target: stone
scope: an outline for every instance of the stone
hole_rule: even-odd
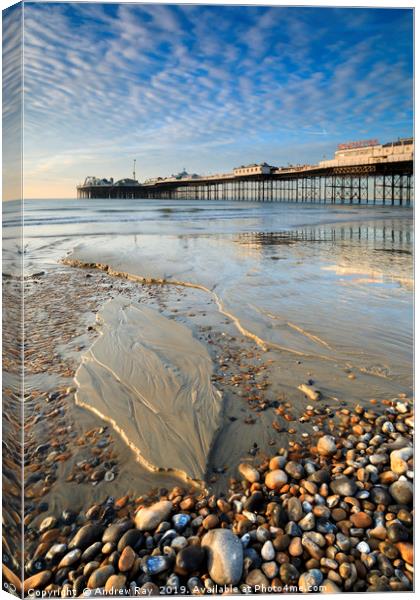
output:
[[[317,450],[321,456],[326,456],[333,455],[337,450],[337,449],[334,437],[330,435],[326,435],[319,438],[317,445]]]
[[[204,535],[201,546],[208,551],[208,571],[211,578],[214,582],[220,585],[236,585],[240,580],[242,575],[243,561],[243,547],[238,537],[233,534],[229,529],[213,529]]]
[[[300,576],[298,581],[299,591],[306,593],[317,591],[319,591],[319,587],[323,581],[323,577],[322,572],[318,569],[309,569]]]
[[[99,541],[92,544],[85,549],[80,559],[84,562],[88,562],[90,561],[98,555],[101,551],[102,546],[102,542]]]
[[[269,581],[262,571],[259,569],[252,569],[248,574],[245,581],[247,585],[251,586],[253,589],[253,591],[264,593],[270,585]]]
[[[292,537],[298,537],[302,535],[302,531],[298,525],[292,521],[289,521],[286,526],[285,529],[285,533]]]
[[[375,486],[369,490],[371,499],[373,503],[388,505],[392,502],[392,498],[390,494],[386,488],[381,486]]]
[[[303,554],[303,552],[302,541],[300,537],[296,537],[291,540],[289,547],[289,554],[294,557],[297,557]]]
[[[181,575],[186,575],[198,571],[201,567],[206,557],[204,549],[202,547],[195,545],[191,545],[186,547],[179,551],[176,557],[176,561],[175,572]]]
[[[371,527],[372,523],[372,518],[366,513],[362,511],[361,511],[357,513],[353,513],[350,517],[350,520],[356,528],[363,528],[365,529]]]
[[[398,475],[402,475],[406,473],[409,468],[407,462],[413,455],[413,448],[409,447],[406,447],[401,449],[395,450],[390,454],[390,461],[391,469],[394,473]]]
[[[362,541],[357,544],[356,549],[362,554],[369,554],[371,551],[371,549],[369,545],[366,541]]]
[[[288,516],[290,521],[298,522],[303,516],[303,512],[302,505],[299,499],[295,497],[293,497],[288,500],[287,505],[287,510]]]
[[[406,542],[399,542],[395,544],[395,545],[399,551],[402,559],[407,563],[410,565],[413,565],[413,544]]]
[[[172,563],[171,559],[167,556],[151,556],[146,559],[146,570],[149,575],[155,575],[166,571],[170,568]]]
[[[304,531],[308,531],[312,530],[315,526],[316,520],[314,514],[311,512],[309,512],[300,520],[298,524],[300,528]]]
[[[411,538],[410,533],[406,527],[400,523],[394,522],[387,528],[386,532],[389,540],[394,543],[402,541],[407,541]]]
[[[118,567],[121,572],[129,571],[132,567],[137,556],[133,549],[129,546],[126,546],[123,550],[119,559],[118,563]]]
[[[50,560],[52,561],[63,555],[67,550],[67,545],[63,543],[57,543],[50,547],[46,555],[45,556],[46,560]]]
[[[322,588],[323,593],[339,593],[342,591],[336,583],[330,579],[325,579],[322,583],[323,590]]]
[[[219,523],[219,519],[216,514],[211,514],[204,518],[202,525],[206,530],[214,529],[218,527],[220,522]]]
[[[91,561],[87,563],[86,563],[83,569],[83,575],[87,578],[89,578],[92,573],[98,568],[100,567],[100,563],[97,561]]]
[[[72,565],[78,561],[82,553],[81,549],[76,548],[67,553],[61,560],[57,568],[59,569],[64,567],[68,567]]]
[[[311,557],[317,560],[320,560],[324,555],[324,551],[314,542],[310,539],[306,537],[305,537],[303,538],[302,539],[302,545],[304,549],[308,552]]]
[[[273,490],[276,489],[280,489],[288,480],[288,476],[284,471],[280,469],[276,469],[276,470],[268,472],[265,478],[265,484],[268,488]]]
[[[93,589],[103,587],[110,576],[114,574],[114,569],[112,565],[106,565],[99,568],[94,571],[90,576],[88,580],[87,586],[89,589]]]
[[[260,526],[259,526],[256,531],[256,535],[257,541],[263,544],[268,540],[272,537],[271,536],[270,532],[266,527]]]
[[[269,466],[269,470],[283,469],[286,463],[286,457],[284,456],[275,456],[270,459]]]
[[[261,550],[261,555],[264,561],[272,561],[274,558],[276,553],[272,543],[269,539],[264,544]]]
[[[70,542],[68,546],[69,549],[78,548],[83,550],[94,543],[102,536],[103,530],[103,526],[96,524],[87,524],[79,529],[79,530],[75,535]]]
[[[57,523],[57,519],[55,517],[51,516],[50,517],[46,517],[41,523],[39,527],[39,532],[42,533],[46,531],[55,527]]]
[[[177,532],[182,532],[186,527],[191,520],[191,519],[190,515],[182,513],[178,513],[178,514],[173,515],[172,520],[174,527]]]
[[[287,474],[294,479],[299,480],[303,478],[304,474],[304,469],[302,465],[298,463],[293,461],[288,461],[285,466],[284,469]]]
[[[260,480],[260,473],[253,467],[247,463],[240,463],[238,467],[239,472],[248,482],[252,483],[259,482]]]
[[[408,481],[401,479],[391,484],[389,490],[392,497],[397,503],[410,506],[413,501],[413,484]]]
[[[155,529],[160,523],[168,518],[172,510],[172,502],[163,500],[152,505],[152,506],[143,508],[138,511],[135,517],[135,524],[137,528],[142,531],[147,531]]]
[[[251,511],[258,511],[262,506],[264,502],[264,497],[261,491],[255,491],[249,496],[245,502],[244,507],[246,510]]]
[[[270,561],[268,562],[264,562],[261,567],[262,570],[265,576],[270,580],[277,576],[279,571],[277,563],[274,561]]]
[[[136,529],[129,529],[123,534],[118,543],[117,548],[118,552],[122,552],[126,546],[129,546],[135,550],[138,550],[141,546],[144,539],[144,534],[140,530]]]
[[[115,575],[115,574],[109,577],[106,582],[105,587],[105,592],[107,592],[107,595],[113,594],[118,596],[123,595],[126,588],[126,576],[122,574]]]
[[[102,537],[102,541],[105,545],[107,543],[116,544],[125,532],[132,528],[133,524],[129,519],[124,521],[115,523],[111,525],[105,529]]]
[[[23,589],[26,595],[31,590],[36,590],[45,587],[50,581],[53,573],[49,570],[44,570],[24,580]]]
[[[333,493],[342,496],[353,496],[357,492],[358,488],[354,480],[350,479],[346,476],[340,476],[330,482],[330,488],[332,489]]]
[[[183,536],[177,536],[177,537],[173,539],[171,543],[171,546],[177,553],[188,545],[188,543],[187,539]]]
[[[291,584],[297,582],[299,577],[299,572],[296,567],[292,564],[288,562],[281,564],[279,571],[279,575],[282,582],[286,584]]]

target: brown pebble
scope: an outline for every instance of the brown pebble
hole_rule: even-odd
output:
[[[119,559],[118,563],[118,567],[120,571],[124,572],[129,571],[132,567],[137,556],[133,549],[129,546],[126,546],[123,550]]]
[[[398,549],[403,560],[410,565],[413,565],[413,544],[406,542],[399,542],[394,545],[398,548]]]
[[[24,581],[23,588],[26,595],[29,590],[35,589],[44,588],[50,580],[52,576],[52,572],[48,570],[44,570],[30,577]]]
[[[219,525],[219,518],[214,514],[210,514],[204,519],[202,524],[205,529],[208,530],[217,528]]]
[[[355,513],[350,516],[350,519],[354,526],[358,528],[365,528],[363,529],[369,528],[372,524],[372,519],[367,513],[360,511],[362,512]]]

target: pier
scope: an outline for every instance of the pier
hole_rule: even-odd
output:
[[[186,173],[166,178],[159,178],[140,183],[134,179],[127,179],[115,182],[90,178],[76,188],[78,198],[119,198],[214,200],[309,203],[410,206],[414,199],[413,154],[412,138],[381,145],[375,140],[340,145],[332,160],[324,160],[315,165],[299,165],[288,167],[273,167],[265,163],[238,167],[229,173],[205,176],[190,176]]]

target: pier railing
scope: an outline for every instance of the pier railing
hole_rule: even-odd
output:
[[[324,168],[317,167],[260,175],[256,174],[244,176],[226,175],[215,177],[175,180],[162,180],[152,184],[123,185],[77,186],[78,198],[123,198],[217,200],[273,202],[319,203],[332,204],[367,204],[397,206],[410,206],[414,198],[413,160],[401,162],[371,164],[342,167]]]

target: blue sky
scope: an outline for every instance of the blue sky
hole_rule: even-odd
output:
[[[155,5],[83,3],[25,4],[25,181],[27,197],[74,196],[75,185],[87,175],[123,177],[131,175],[132,159],[136,158],[139,179],[176,172],[186,167],[188,171],[201,173],[226,171],[242,163],[266,161],[275,164],[318,162],[324,154],[331,156],[338,142],[375,137],[382,141],[412,135],[412,11],[393,9]]]

